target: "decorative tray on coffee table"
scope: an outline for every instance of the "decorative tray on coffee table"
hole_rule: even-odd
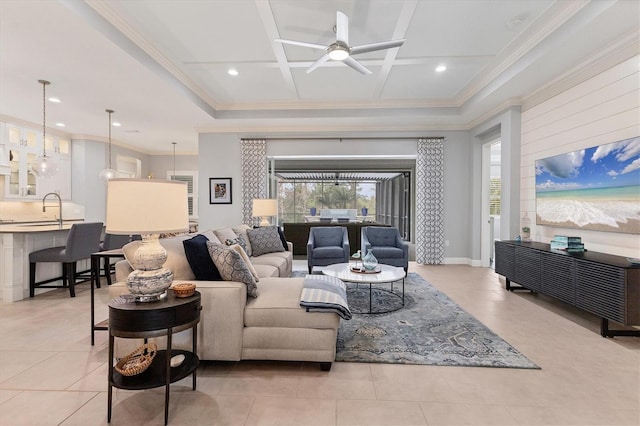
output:
[[[354,267],[350,267],[350,271],[354,273],[369,274],[376,274],[381,272],[381,269],[378,267],[376,267],[376,269],[369,271],[359,268]]]

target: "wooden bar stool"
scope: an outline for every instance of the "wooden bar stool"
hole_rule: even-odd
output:
[[[30,293],[30,297],[34,297],[36,288],[58,288],[69,287],[70,296],[75,298],[75,283],[77,278],[85,278],[84,273],[90,271],[84,271],[80,274],[77,273],[77,261],[90,258],[92,253],[99,251],[100,239],[102,233],[103,225],[100,221],[93,223],[83,223],[73,224],[69,232],[65,246],[49,248],[36,251],[29,254],[30,270],[30,281],[29,285]],[[51,262],[62,263],[62,276],[41,281],[36,283],[36,264],[42,262]],[[58,280],[62,280],[62,285],[44,285]]]

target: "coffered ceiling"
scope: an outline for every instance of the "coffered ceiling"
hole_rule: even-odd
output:
[[[170,153],[176,141],[178,153],[197,152],[197,131],[226,132],[249,136],[304,134],[339,136],[365,132],[412,133],[470,128],[508,105],[521,104],[546,89],[560,78],[619,48],[638,42],[640,1],[632,0],[615,1],[551,0],[143,0],[132,1],[116,0],[0,0],[0,113],[3,118],[42,123],[41,78],[52,81],[47,94],[61,98],[61,103],[47,105],[47,124],[64,123],[62,130],[78,137],[105,138],[108,133],[106,108],[115,109],[113,120],[122,124],[113,130],[114,141],[151,153]],[[364,76],[339,62],[330,62],[309,74],[304,71],[324,52],[274,42],[275,37],[326,45],[335,40],[334,26],[338,9],[349,16],[351,45],[406,38],[402,47],[358,55],[357,59],[373,72]],[[434,71],[439,64],[448,67],[443,73]],[[237,70],[238,76],[228,75],[230,69]]]

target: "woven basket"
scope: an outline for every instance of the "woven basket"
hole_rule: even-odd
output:
[[[193,295],[195,291],[196,287],[196,285],[192,283],[181,283],[179,284],[175,284],[172,288],[174,292],[176,297],[188,297]]]
[[[124,376],[131,376],[139,374],[145,371],[151,364],[157,353],[157,345],[154,343],[146,343],[138,348],[134,351],[119,360],[115,367],[116,371],[117,371]]]

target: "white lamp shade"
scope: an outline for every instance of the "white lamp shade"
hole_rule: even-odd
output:
[[[187,183],[183,182],[165,180],[141,179],[110,179],[107,185],[106,232],[112,234],[128,235],[133,234],[152,234],[182,232],[189,230]]]
[[[277,216],[277,199],[253,199],[252,214],[254,217],[258,217]]]

